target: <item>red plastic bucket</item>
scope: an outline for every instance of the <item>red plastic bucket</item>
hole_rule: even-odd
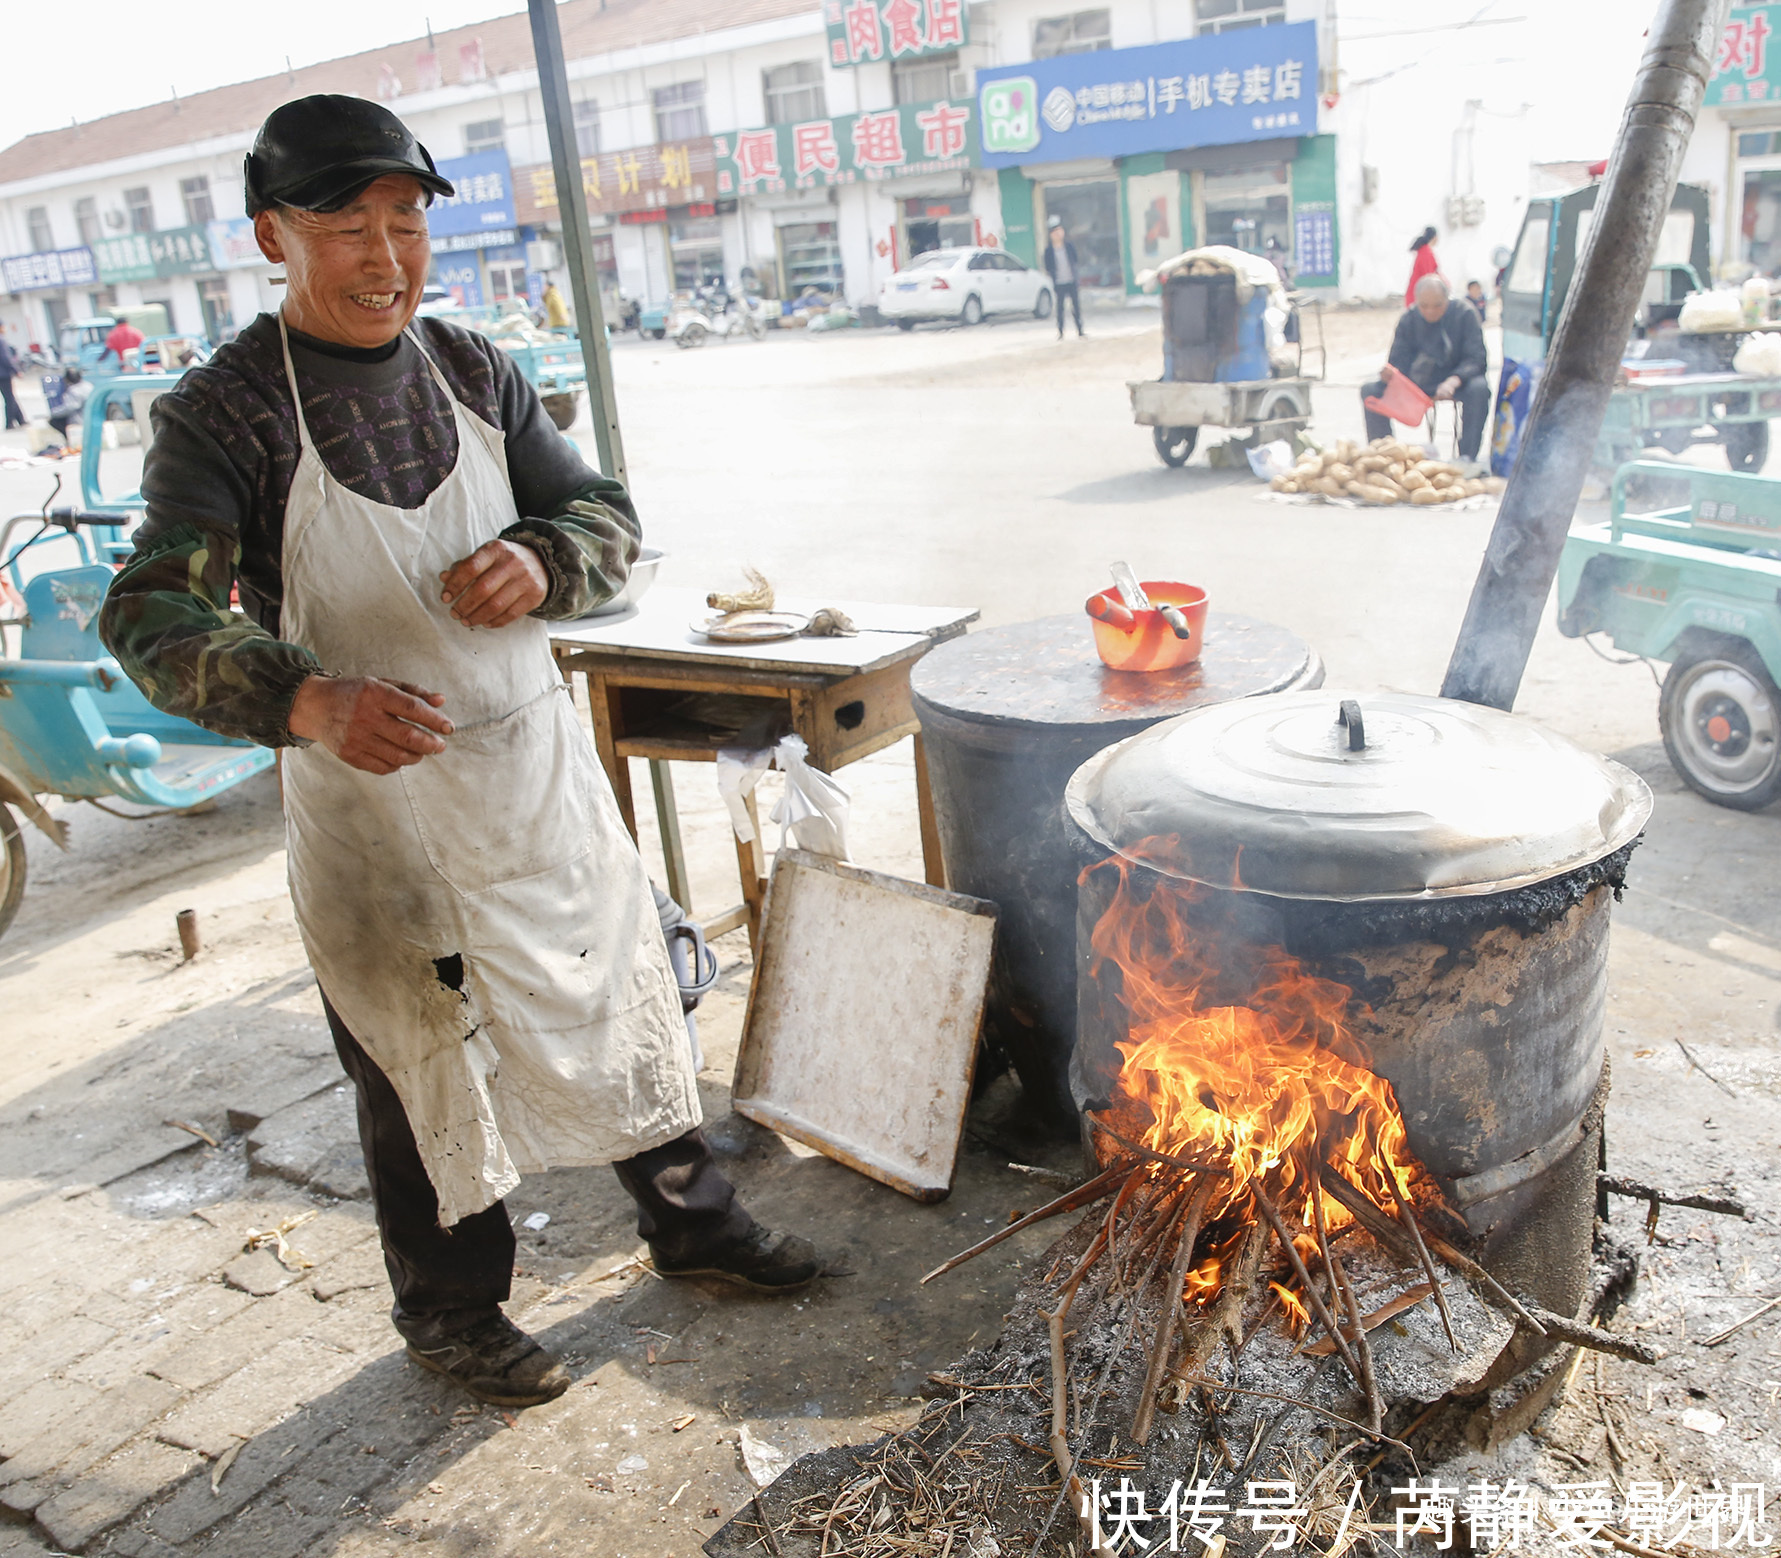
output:
[[[1410,379],[1388,364],[1383,371],[1384,392],[1378,397],[1365,397],[1363,403],[1366,408],[1407,426],[1421,426],[1435,402]]]

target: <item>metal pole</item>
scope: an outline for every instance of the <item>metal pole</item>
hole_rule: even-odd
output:
[[[1664,0],[1650,30],[1584,251],[1573,278],[1511,474],[1441,690],[1443,696],[1509,709],[1515,700],[1675,187],[1681,161],[1701,102],[1729,0]]]
[[[555,0],[527,0],[561,221],[563,246],[570,279],[600,466],[604,474],[628,485],[597,276]]]

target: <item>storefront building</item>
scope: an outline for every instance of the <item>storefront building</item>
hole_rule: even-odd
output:
[[[1712,246],[1716,268],[1728,279],[1753,273],[1781,277],[1781,36],[1781,3],[1735,7],[1720,38],[1699,121],[1685,156],[1681,179],[1708,187],[1714,230]]]
[[[1156,264],[1189,247],[1213,243],[1282,256],[1300,287],[1336,287],[1340,265],[1334,136],[1318,134],[1318,49],[1316,24],[1302,21],[1120,49],[1095,49],[977,71],[983,165],[997,172],[1006,242],[1019,259],[1037,265],[1051,220],[1059,220],[1073,243],[1083,286],[1133,295]]]

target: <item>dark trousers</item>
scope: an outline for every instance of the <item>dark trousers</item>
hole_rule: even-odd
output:
[[[1065,315],[1065,306],[1066,299],[1073,309],[1077,332],[1080,337],[1083,333],[1082,318],[1078,283],[1074,281],[1055,284],[1056,297],[1055,302],[1057,327],[1059,339],[1064,335]]]
[[[25,425],[26,419],[15,397],[12,376],[0,378],[0,404],[4,404],[5,420],[5,428],[9,429]]]
[[[505,1204],[499,1202],[444,1229],[439,1225],[437,1197],[418,1152],[404,1108],[392,1085],[324,997],[324,1010],[342,1065],[355,1085],[361,1144],[395,1303],[393,1317],[400,1331],[439,1322],[452,1330],[460,1313],[465,1322],[491,1311],[509,1298],[516,1243]],[[671,1142],[613,1165],[621,1183],[637,1202],[639,1234],[669,1259],[683,1261],[703,1250],[734,1242],[748,1231],[752,1222],[714,1160],[700,1130],[696,1129]]]
[[[1461,409],[1460,455],[1467,460],[1476,460],[1482,442],[1490,411],[1490,392],[1485,376],[1479,375],[1464,379],[1454,397]],[[1363,404],[1368,441],[1392,435],[1394,422],[1386,416],[1365,408]],[[1363,385],[1361,391],[1362,400],[1383,395],[1385,387],[1382,380]]]

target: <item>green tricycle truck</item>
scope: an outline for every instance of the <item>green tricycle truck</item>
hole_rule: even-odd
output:
[[[1558,576],[1559,628],[1569,638],[1604,633],[1618,650],[1669,665],[1659,696],[1659,724],[1668,758],[1684,782],[1713,803],[1753,811],[1781,797],[1781,523],[1781,482],[1764,477],[1656,461],[1634,461],[1620,467],[1613,478],[1609,520],[1573,527],[1562,554]]]

